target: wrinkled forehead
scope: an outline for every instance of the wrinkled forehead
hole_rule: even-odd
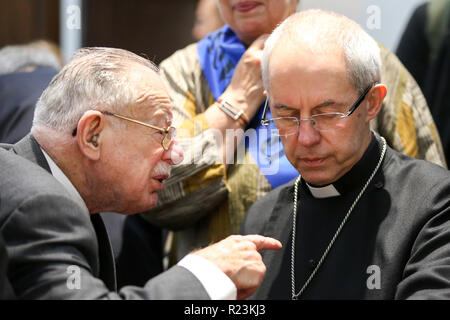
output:
[[[342,48],[328,48],[328,50],[321,52],[315,52],[301,46],[296,46],[294,50],[286,50],[282,45],[278,44],[274,48],[271,54],[268,66],[268,78],[267,89],[270,93],[274,86],[281,85],[288,87],[296,88],[304,84],[308,84],[316,78],[320,81],[316,85],[322,85],[321,81],[342,81],[347,82],[348,69],[343,50]]]
[[[132,107],[132,111],[147,118],[152,118],[156,116],[160,118],[164,118],[167,122],[171,122],[172,118],[172,103],[165,86],[158,73],[150,69],[141,67],[137,69],[130,69],[129,84],[134,86],[135,98],[135,102]]]

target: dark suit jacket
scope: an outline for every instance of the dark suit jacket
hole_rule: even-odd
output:
[[[7,276],[8,259],[5,245],[2,237],[0,233],[0,300],[11,299],[15,298],[14,297],[13,291],[8,279]]]
[[[48,164],[37,143],[32,136],[28,136],[13,147],[12,152],[6,152],[0,148],[0,229],[4,238],[9,257],[8,270],[8,278],[18,298],[27,299],[209,299],[208,295],[196,277],[186,269],[176,266],[147,282],[143,288],[128,286],[115,293],[114,259],[108,237],[102,220],[99,215],[90,216],[85,205],[76,199],[71,198],[61,185],[49,172]]]
[[[40,67],[31,72],[18,72],[0,75],[0,142],[7,143],[16,143],[28,134],[31,128],[36,103],[44,90],[52,79],[58,73],[55,69],[48,67]]]
[[[450,299],[450,174],[447,170],[424,161],[410,158],[388,148],[382,166],[361,198],[318,272],[301,298],[320,299]],[[262,252],[263,260],[267,268],[266,276],[253,298],[264,299],[270,296],[283,264],[287,264],[290,271],[291,245],[294,182],[291,182],[274,190],[251,207],[241,228],[242,234],[260,234],[278,239],[284,244],[282,250]],[[365,278],[357,295],[350,296],[345,287],[347,283],[354,281],[360,275],[347,270],[353,270],[352,261],[365,258],[368,265],[378,266],[381,271],[381,288],[369,288],[366,284],[366,279],[369,275],[364,268]],[[317,248],[316,243],[303,244],[316,251],[319,258],[324,251]],[[366,239],[374,245],[360,248],[359,237]],[[300,203],[297,219],[298,226],[302,223],[302,208]],[[336,215],[332,207],[322,214]],[[290,281],[286,287],[287,297],[291,292]],[[362,257],[352,257],[362,251]],[[317,234],[323,226],[316,226]],[[300,288],[302,283],[296,283]],[[331,237],[325,241],[329,243]]]

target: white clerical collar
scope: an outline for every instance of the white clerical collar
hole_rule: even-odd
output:
[[[310,191],[313,196],[313,197],[321,199],[322,198],[327,198],[331,197],[340,196],[340,194],[334,186],[333,184],[330,184],[324,187],[314,187],[306,183],[306,184]]]
[[[59,181],[74,199],[81,200],[84,205],[85,203],[81,196],[77,190],[61,169],[60,169],[49,155],[41,148],[41,150],[43,153],[49,165],[52,174],[55,178],[55,179]]]

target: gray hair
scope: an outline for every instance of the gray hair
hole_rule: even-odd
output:
[[[36,42],[25,45],[16,45],[6,46],[0,49],[0,75],[21,71],[27,67],[51,67],[57,70],[61,69],[60,63],[57,57],[52,52]]]
[[[73,58],[53,79],[38,101],[35,111],[32,130],[42,126],[62,132],[73,130],[84,113],[89,110],[97,110],[101,108],[113,112],[120,112],[120,108],[134,104],[141,93],[137,92],[135,84],[129,83],[130,67],[138,65],[148,68],[158,74],[158,68],[149,60],[123,49],[107,48],[82,48],[75,53]]]
[[[265,42],[262,61],[262,75],[265,88],[268,90],[269,86],[268,72],[270,56],[275,46],[282,43],[283,50],[297,50],[300,45],[314,53],[318,53],[325,52],[331,49],[342,49],[346,60],[349,79],[352,84],[360,94],[369,86],[373,83],[381,80],[381,65],[380,50],[378,45],[374,39],[369,35],[355,22],[344,16],[331,12],[316,9],[312,9],[296,13],[290,16],[277,27]]]

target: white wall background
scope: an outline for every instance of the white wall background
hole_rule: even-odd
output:
[[[378,41],[382,43],[392,51],[396,50],[399,41],[409,19],[415,8],[419,5],[428,1],[424,0],[300,0],[299,10],[316,8],[333,11],[345,15],[358,23],[371,35]],[[379,16],[379,21],[372,20],[378,16]]]

